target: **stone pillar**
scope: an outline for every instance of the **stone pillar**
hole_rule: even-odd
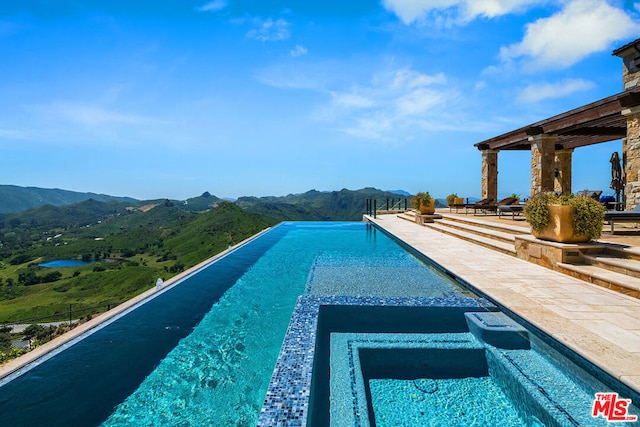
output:
[[[529,141],[531,145],[531,196],[541,192],[554,192],[555,151],[555,144],[557,140],[557,136],[553,135],[546,135],[542,134],[529,137]]]
[[[560,193],[571,193],[572,189],[572,159],[573,149],[566,150],[555,151],[554,168],[554,191]]]
[[[622,171],[624,187],[624,210],[630,210],[640,203],[640,179],[639,175],[640,167],[640,106],[622,110],[622,114],[627,118],[627,137],[623,141],[623,154],[622,152],[623,162]]]
[[[639,86],[640,84],[640,62],[638,49],[640,46],[640,39],[634,42],[634,43],[626,45],[621,48],[614,51],[613,54],[623,59],[623,84],[624,90],[629,90]]]
[[[482,181],[481,198],[492,198],[497,201],[498,164],[498,151],[494,150],[482,150]]]

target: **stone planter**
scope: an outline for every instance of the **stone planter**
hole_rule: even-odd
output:
[[[578,243],[587,242],[590,240],[588,236],[575,234],[573,223],[573,214],[572,207],[567,205],[549,205],[549,223],[546,228],[538,232],[532,230],[533,236],[540,239],[563,243]]]
[[[426,205],[421,202],[419,212],[420,210],[420,214],[425,215],[433,215],[435,212],[435,199],[431,199],[430,203]]]

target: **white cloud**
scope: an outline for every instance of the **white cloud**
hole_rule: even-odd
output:
[[[290,37],[290,33],[288,28],[289,24],[286,20],[282,19],[273,20],[270,18],[267,20],[260,23],[258,28],[251,30],[247,33],[247,37],[263,41],[277,41],[286,39]]]
[[[420,73],[406,68],[382,73],[373,77],[369,85],[352,87],[346,90],[331,92],[330,104],[323,107],[316,116],[318,120],[334,123],[346,134],[369,139],[391,141],[396,133],[401,130],[408,130],[412,133],[416,131],[446,127],[445,121],[440,119],[445,113],[450,100],[457,98],[457,92],[444,86],[447,80],[445,75],[441,73],[430,75]]]
[[[568,79],[558,83],[549,83],[530,85],[523,89],[518,97],[518,101],[530,103],[552,98],[561,98],[576,92],[589,90],[596,85],[592,82],[581,79]]]
[[[308,53],[308,50],[304,47],[300,45],[296,45],[290,52],[290,55],[293,57],[298,57],[304,55]]]
[[[409,89],[418,87],[427,86],[433,84],[441,84],[446,83],[446,77],[442,72],[432,76],[418,73],[414,71],[406,69],[396,71],[391,87],[395,89],[402,88],[404,87]]]
[[[32,109],[40,113],[46,118],[57,122],[64,121],[88,127],[95,127],[107,125],[122,124],[134,125],[137,124],[147,124],[153,122],[153,120],[145,117],[129,114],[125,114],[98,106],[85,104],[62,102],[59,102],[48,105],[33,106]]]
[[[223,9],[227,7],[228,3],[227,4],[227,0],[213,0],[201,6],[196,8],[197,11],[204,12],[215,12]]]
[[[314,90],[322,92],[321,83],[311,71],[307,70],[289,67],[275,66],[263,70],[256,74],[255,79],[263,84],[281,89]]]
[[[633,36],[640,30],[640,26],[629,17],[625,12],[610,5],[602,0],[573,0],[567,4],[563,10],[550,17],[540,19],[527,25],[526,34],[522,42],[501,48],[501,56],[504,61],[520,58],[524,58],[527,63],[525,65],[534,69],[541,68],[566,68],[578,62],[593,53],[608,49],[611,43],[620,40]]]
[[[384,7],[395,14],[407,25],[423,21],[430,17],[437,21],[443,21],[450,24],[455,23],[463,24],[480,17],[492,18],[518,11],[537,4],[547,3],[543,0],[383,0]]]

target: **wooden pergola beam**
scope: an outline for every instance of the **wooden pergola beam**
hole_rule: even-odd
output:
[[[633,106],[640,105],[640,90],[625,91],[566,112],[475,144],[479,150],[530,150],[529,137],[543,134],[559,136],[558,144],[564,149],[575,148],[618,139],[626,137],[626,120],[622,114],[622,110]]]

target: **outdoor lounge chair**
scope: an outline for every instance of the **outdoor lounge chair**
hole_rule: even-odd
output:
[[[474,215],[476,215],[477,210],[481,210],[485,212],[491,210],[495,211],[496,207],[495,206],[495,202],[493,198],[485,198],[475,203],[465,204],[465,214],[468,214],[469,209],[473,209]]]
[[[611,227],[611,234],[614,234],[614,222],[640,222],[640,203],[635,208],[630,211],[606,211],[604,214],[605,221],[609,223]]]
[[[508,197],[498,202],[497,208],[497,212],[499,217],[506,213],[512,213],[512,219],[515,219],[515,216],[521,214],[523,210],[523,205],[517,203],[519,199],[514,197]]]

